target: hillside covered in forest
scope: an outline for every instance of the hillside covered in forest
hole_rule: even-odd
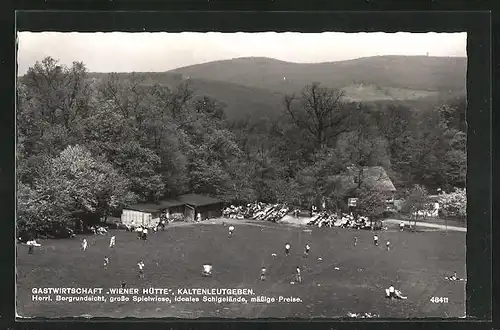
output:
[[[359,179],[355,186],[343,184],[342,176],[372,167],[383,167],[399,193],[418,185],[434,192],[439,188],[450,192],[456,187],[464,188],[467,169],[466,97],[458,91],[443,92],[434,79],[427,89],[417,83],[419,78],[406,77],[404,85],[389,84],[390,79],[376,81],[376,85],[366,85],[376,76],[367,71],[365,80],[355,82],[367,89],[348,87],[332,88],[327,83],[305,83],[298,93],[286,93],[267,86],[253,86],[214,79],[185,77],[178,73],[132,73],[106,74],[88,73],[84,63],[76,62],[70,67],[61,65],[51,57],[34,64],[17,83],[17,164],[19,207],[18,214],[25,225],[44,219],[94,218],[109,214],[132,202],[141,201],[148,202],[185,193],[197,193],[220,198],[226,202],[245,203],[253,201],[280,202],[306,207],[317,198],[326,198],[337,208],[341,208],[347,196],[360,196],[360,203],[385,200],[375,191],[368,191]],[[439,93],[419,100],[402,90],[415,88]],[[448,71],[449,86],[459,84]],[[364,95],[364,100],[352,101],[355,93]],[[392,94],[394,98],[377,97],[383,93]],[[308,75],[313,82],[322,76]],[[393,82],[404,78],[392,75]]]
[[[293,63],[267,58],[243,58],[205,63],[181,68],[165,72],[133,73],[143,84],[150,86],[156,84],[172,87],[187,81],[200,94],[217,100],[223,104],[228,118],[239,119],[248,116],[255,118],[280,116],[283,111],[283,99],[286,94],[300,93],[304,86],[319,81],[323,87],[341,89],[347,101],[362,102],[387,102],[413,105],[424,108],[435,105],[440,100],[465,94],[466,58],[452,57],[399,56],[378,56],[345,61],[309,64]],[[90,73],[89,77],[97,79],[106,79],[107,73]],[[119,79],[127,79],[132,73],[118,73]]]

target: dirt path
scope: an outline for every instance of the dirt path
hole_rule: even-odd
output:
[[[423,227],[434,228],[444,230],[467,232],[467,228],[460,227],[454,226],[447,226],[439,224],[430,223],[417,221],[416,224],[418,228],[418,226]],[[382,221],[386,222],[384,223],[398,224],[402,222],[402,220],[392,219],[386,219]],[[413,220],[411,223],[414,224]],[[407,222],[406,220],[405,223]]]
[[[260,220],[242,219],[220,218],[208,220],[199,223],[193,222],[173,222],[166,227],[173,227],[190,226],[200,224],[211,224],[216,225],[224,223],[229,224],[242,224],[255,226],[262,227],[268,227],[274,225],[281,225],[301,227],[306,227],[306,225],[299,223],[283,222],[281,221],[276,223]],[[446,230],[463,232],[467,232],[467,228],[454,226],[431,223],[425,222],[421,222],[417,221],[416,225],[419,227],[430,228],[442,230]],[[383,222],[393,224],[399,224],[403,220],[393,219],[385,219]],[[404,221],[405,223],[408,221]]]
[[[235,225],[242,224],[260,227],[267,227],[272,226],[277,224],[277,223],[266,221],[261,220],[243,219],[219,218],[215,219],[212,219],[199,222],[175,222],[168,224],[166,228],[173,227],[191,226],[200,224],[207,225],[207,224],[212,225],[222,225],[223,223],[228,224],[233,224]]]

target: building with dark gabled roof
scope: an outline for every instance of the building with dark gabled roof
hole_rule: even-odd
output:
[[[176,201],[177,200],[184,202],[186,206],[185,210],[184,215],[186,221],[195,221],[197,218],[197,214],[199,213],[202,220],[213,218],[222,217],[222,201],[211,197],[195,194],[186,194],[176,197]]]
[[[156,203],[141,203],[130,205],[123,209],[121,218],[123,224],[131,226],[140,226],[142,225],[150,227],[154,226],[158,224],[162,213],[176,214],[180,214],[184,217],[185,221],[195,221],[199,212],[202,220],[219,217],[222,217],[222,201],[211,197],[197,194],[185,194],[173,198],[169,198],[161,200]]]

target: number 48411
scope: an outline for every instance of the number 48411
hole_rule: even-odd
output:
[[[430,302],[435,303],[448,303],[448,297],[432,297],[430,300]]]

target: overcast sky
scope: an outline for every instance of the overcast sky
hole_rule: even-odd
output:
[[[98,72],[165,71],[180,67],[217,60],[241,57],[268,57],[290,62],[309,63],[328,62],[380,55],[416,55],[443,56],[466,56],[466,33],[340,33],[332,32],[312,34],[298,33],[191,33],[124,33],[120,32],[106,33],[69,33],[47,32],[42,33],[20,32],[18,54],[19,74],[24,74],[31,65],[49,55],[68,66],[74,61],[83,61],[90,72]]]

